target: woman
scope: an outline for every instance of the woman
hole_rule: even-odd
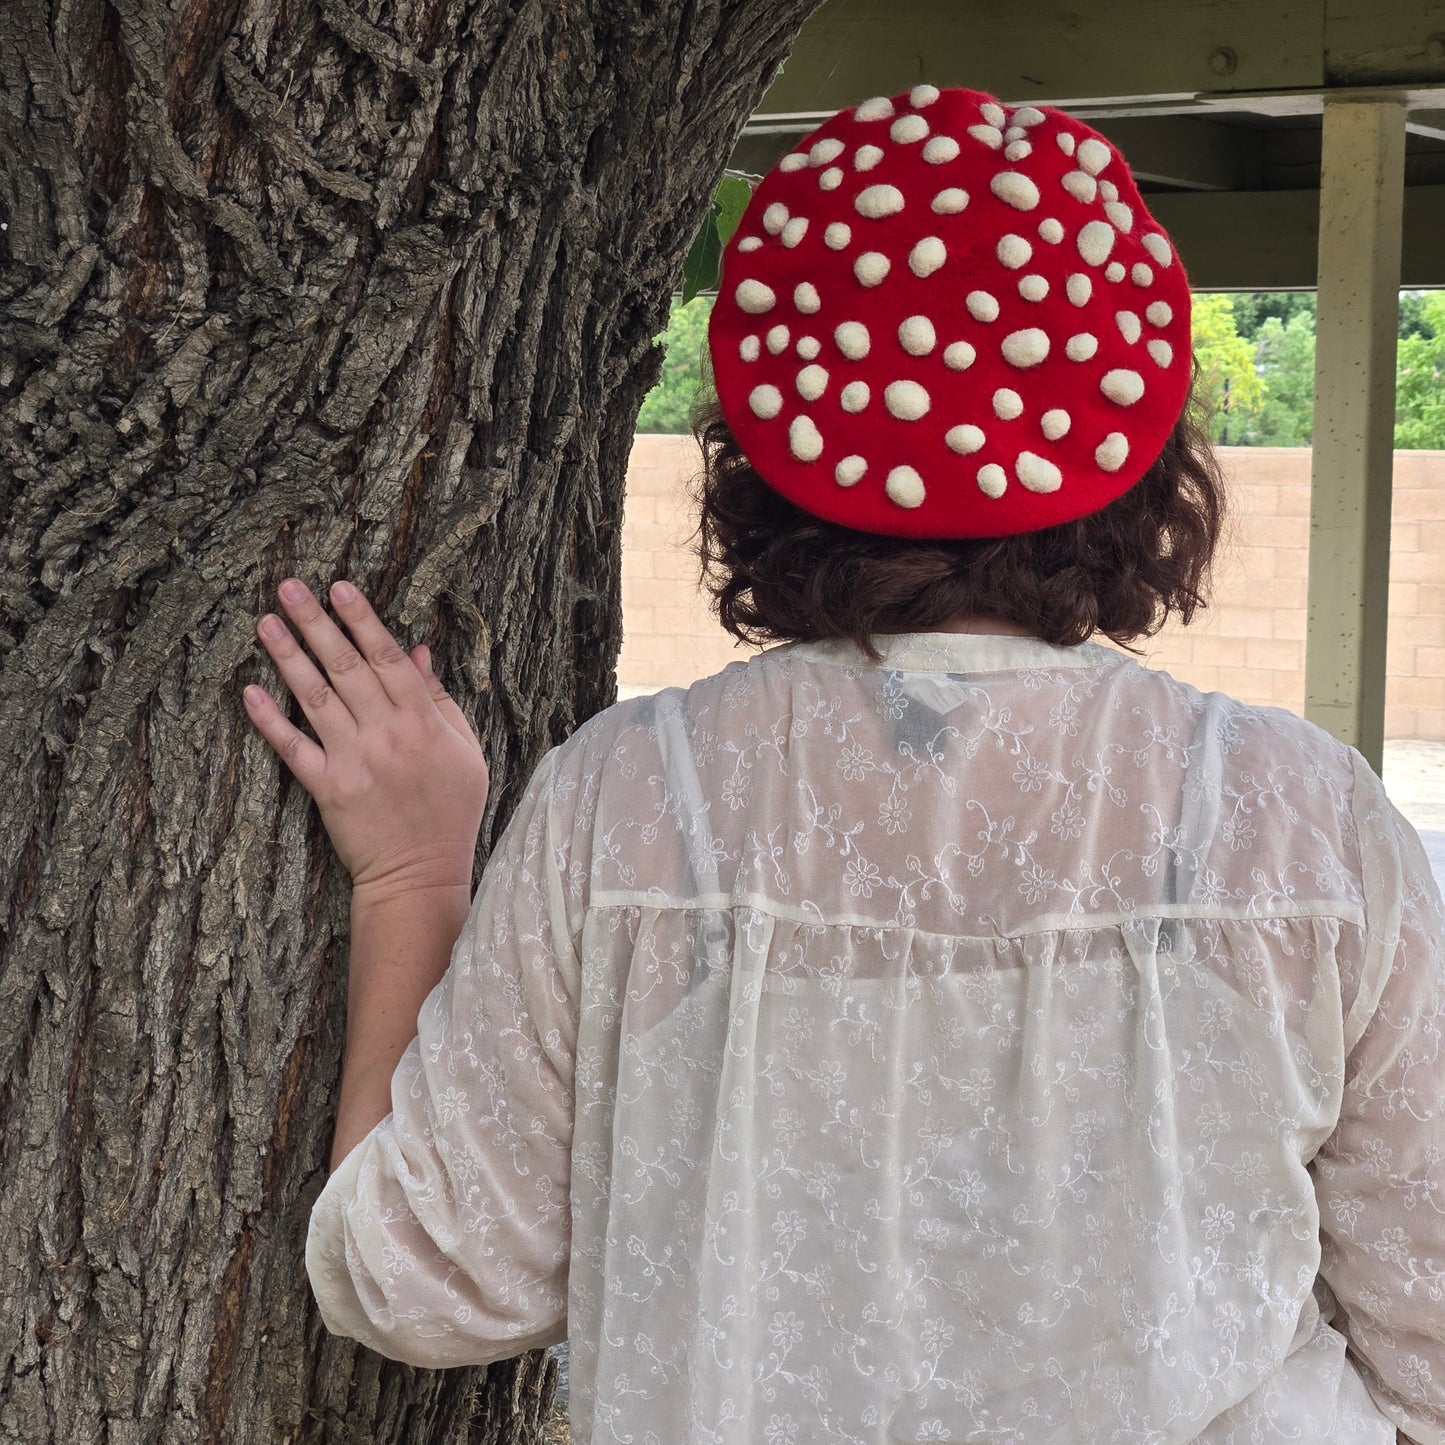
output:
[[[1195,690],[1090,637],[1127,644],[1196,609],[1222,515],[1217,465],[1189,414],[1189,293],[1177,258],[1108,142],[1062,113],[926,86],[835,115],[763,180],[729,249],[709,337],[719,405],[705,422],[700,537],[722,620],[735,634],[783,644],[698,683],[608,708],[542,761],[470,904],[465,891],[485,787],[479,745],[419,653],[409,665],[361,597],[336,602],[368,666],[338,667],[332,698],[283,625],[268,646],[297,697],[324,699],[320,749],[263,700],[252,715],[314,794],[356,886],[348,1051],[333,1170],[313,1212],[307,1265],[327,1326],[393,1357],[431,1366],[483,1362],[570,1337],[573,1441],[727,1442],[1394,1441],[1445,1442],[1445,998],[1440,899],[1416,837],[1359,755],[1295,716]],[[310,595],[289,610],[322,659],[355,660]]]

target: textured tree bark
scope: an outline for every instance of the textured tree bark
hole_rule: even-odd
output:
[[[241,685],[269,678],[251,629],[283,576],[356,579],[409,646],[421,641],[489,743],[495,783],[483,840],[492,840],[541,752],[614,697],[622,488],[633,419],[661,360],[650,342],[734,136],[816,0],[8,0],[0,15],[0,622],[0,1441],[81,1442],[535,1441],[555,1368],[539,1352],[487,1373],[413,1371],[325,1334],[301,1262],[309,1208],[324,1180],[344,1011],[347,888],[310,803],[243,718]]]

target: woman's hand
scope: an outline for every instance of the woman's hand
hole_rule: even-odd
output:
[[[332,586],[331,599],[351,635],[349,640],[305,586],[293,577],[280,584],[282,606],[326,671],[319,670],[280,618],[268,613],[257,622],[260,639],[316,732],[319,744],[289,722],[264,688],[247,687],[245,697],[251,720],[318,805],[326,830],[358,893],[380,899],[421,888],[470,886],[472,865],[490,780],[481,742],[432,671],[426,647],[404,652],[359,592],[342,581]]]

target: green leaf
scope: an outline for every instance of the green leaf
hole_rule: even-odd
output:
[[[703,291],[715,289],[719,280],[722,250],[735,231],[751,198],[752,190],[747,181],[735,175],[724,175],[715,191],[712,206],[684,262],[681,304],[687,304]]]
[[[714,199],[717,229],[723,246],[731,239],[752,196],[752,189],[748,182],[738,176],[724,175],[717,188]]]
[[[716,286],[720,268],[722,243],[718,230],[716,201],[705,220],[684,262],[683,275],[682,304],[687,304],[702,291]]]

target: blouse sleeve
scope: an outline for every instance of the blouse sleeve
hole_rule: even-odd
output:
[[[1346,1068],[1341,1118],[1313,1163],[1321,1219],[1322,1277],[1341,1309],[1335,1323],[1346,1335],[1367,1386],[1377,1403],[1411,1445],[1445,1445],[1445,1046],[1445,943],[1440,894],[1417,833],[1389,802],[1377,777],[1357,757],[1355,814],[1365,891],[1365,947],[1359,983],[1345,1021]]]
[[[417,1034],[397,1066],[391,1084],[392,1111],[332,1172],[312,1210],[306,1250],[307,1272],[326,1327],[394,1359],[429,1367],[486,1364],[565,1338],[570,1244],[570,1166],[579,966],[564,898],[551,803],[555,749],[544,758],[489,861],[445,974],[420,1008]]]

